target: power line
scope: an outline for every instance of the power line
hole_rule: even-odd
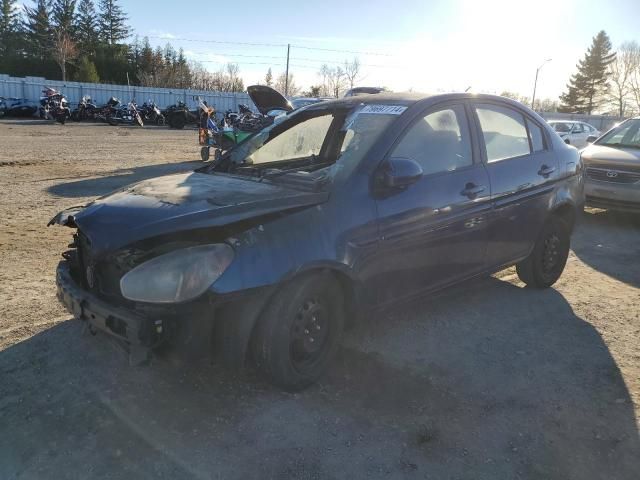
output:
[[[362,55],[366,55],[385,56],[392,57],[393,55],[391,54],[376,52],[358,51],[352,50],[332,49],[316,47],[311,47],[296,45],[292,45],[292,47],[309,50],[314,50],[331,52],[344,53],[358,54]]]

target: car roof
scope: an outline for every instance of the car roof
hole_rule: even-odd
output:
[[[379,93],[379,94],[345,97],[327,101],[306,107],[309,110],[337,108],[348,108],[353,105],[364,103],[369,104],[392,104],[405,106],[409,106],[418,103],[437,103],[443,101],[451,101],[465,99],[471,99],[483,101],[492,101],[521,108],[527,108],[521,103],[508,98],[499,96],[486,94],[465,93],[426,94],[422,93]]]

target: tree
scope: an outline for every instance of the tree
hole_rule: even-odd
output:
[[[635,105],[634,106],[635,113],[640,113],[640,49],[637,44],[633,48],[629,50],[631,66],[631,72],[629,82],[630,97]]]
[[[361,65],[359,60],[356,56],[351,62],[345,61],[344,64],[344,73],[350,89],[353,89],[356,82],[360,74],[360,67]]]
[[[35,8],[24,6],[26,17],[25,28],[28,39],[31,54],[41,61],[46,59],[52,41],[51,26],[49,20],[50,13],[47,0],[37,0]]]
[[[273,85],[273,77],[272,70],[273,69],[269,68],[265,76],[265,84],[270,87]]]
[[[323,64],[320,69],[319,74],[323,79],[323,96],[333,96],[337,98],[339,97],[341,92],[344,91],[346,78],[344,70],[339,66],[334,68],[328,67],[328,64]]]
[[[74,76],[75,81],[91,83],[98,83],[100,80],[95,64],[86,56],[82,56],[78,64],[77,70]]]
[[[309,90],[305,92],[302,93],[302,95],[308,97],[319,98],[321,95],[322,86],[320,85],[316,85],[318,86],[310,86]]]
[[[567,92],[560,97],[562,103],[561,111],[590,114],[601,105],[609,89],[609,74],[608,67],[615,59],[615,52],[611,52],[611,42],[605,31],[601,31],[593,38],[592,43],[584,57],[577,65],[578,72],[572,76],[570,82],[567,86]]]
[[[296,96],[300,92],[300,88],[295,84],[294,74],[289,73],[288,82],[287,81],[285,72],[282,72],[277,78],[275,82],[274,88],[283,94],[286,90],[288,96]]]
[[[615,106],[618,114],[621,118],[625,115],[632,90],[632,77],[635,69],[638,68],[637,59],[640,58],[640,46],[635,42],[626,42],[621,45],[617,53],[614,61],[609,64],[609,73],[611,84],[609,95],[612,102]]]
[[[80,50],[85,54],[94,56],[96,48],[99,42],[99,27],[94,2],[91,0],[81,0],[78,4],[77,13],[74,26],[77,41]]]
[[[129,36],[129,27],[127,24],[128,17],[117,3],[116,0],[100,0],[99,28],[102,39],[110,45],[113,45],[125,39]]]
[[[76,0],[54,0],[51,5],[51,14],[52,26],[57,30],[66,34],[72,39],[74,36],[75,16]]]
[[[20,18],[18,9],[17,9],[15,0],[2,0],[0,3],[0,55],[3,59],[15,51],[15,49],[20,31]]]
[[[66,81],[66,64],[78,57],[78,50],[76,44],[71,38],[69,34],[61,30],[55,31],[53,44],[51,52],[53,58],[60,68],[63,81]]]

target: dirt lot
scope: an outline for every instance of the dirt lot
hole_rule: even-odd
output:
[[[257,380],[252,373],[238,379],[214,365],[186,365],[175,359],[156,360],[148,367],[129,367],[123,354],[103,337],[83,335],[81,326],[61,308],[55,298],[54,269],[72,231],[45,225],[56,212],[136,180],[195,167],[198,156],[195,132],[2,121],[0,130],[0,478],[153,478],[242,479],[251,478],[616,479],[640,479],[640,217],[589,210],[576,229],[568,267],[554,290],[530,291],[509,271],[464,285],[391,314],[381,314],[348,333],[338,360],[322,383],[296,396],[282,393]]]

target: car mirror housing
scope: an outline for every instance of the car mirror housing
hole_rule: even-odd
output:
[[[392,157],[383,164],[381,175],[381,182],[383,187],[394,189],[403,188],[408,186],[419,180],[423,175],[423,169],[416,161],[410,158],[400,157]]]

